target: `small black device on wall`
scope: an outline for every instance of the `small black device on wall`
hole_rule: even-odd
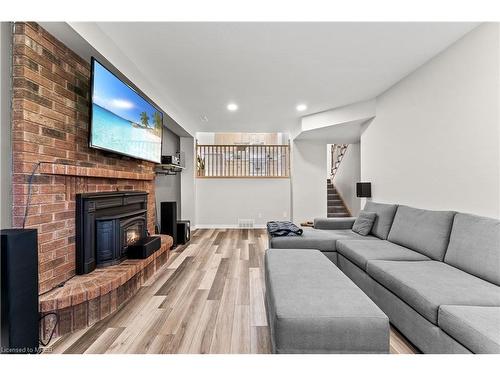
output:
[[[175,155],[163,155],[161,158],[161,163],[164,164],[169,164],[173,165],[180,166],[181,164],[180,156],[177,154]]]
[[[0,257],[1,261],[1,336],[0,353],[38,353],[39,339],[38,256],[37,229],[6,229],[0,231],[1,235]]]
[[[174,201],[170,201],[166,202],[161,202],[161,234],[171,235],[173,239],[173,247],[177,246],[177,203]]]
[[[369,182],[358,182],[356,185],[356,189],[357,197],[364,198],[371,198],[372,194],[371,193],[371,183]]]
[[[177,224],[177,243],[180,244],[185,244],[190,241],[190,221],[184,220],[182,221],[178,221]]]

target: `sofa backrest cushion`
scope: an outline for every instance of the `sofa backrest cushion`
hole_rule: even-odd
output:
[[[434,211],[421,209],[405,206],[399,206],[396,213],[388,238],[389,241],[411,249],[421,253],[435,260],[442,261],[444,257],[449,241],[452,224],[455,213],[450,211]]]
[[[454,220],[448,248],[446,252],[445,262],[453,266],[497,285],[500,285],[500,220],[473,215],[469,214],[457,213]]]
[[[394,204],[385,204],[368,201],[365,205],[364,210],[369,212],[373,212],[377,214],[377,216],[375,220],[371,230],[371,234],[383,240],[387,239],[395,214],[398,206]]]

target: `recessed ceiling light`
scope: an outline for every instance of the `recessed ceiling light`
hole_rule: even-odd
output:
[[[230,103],[227,105],[227,109],[230,111],[236,111],[238,109],[238,105],[234,103]]]
[[[297,111],[301,112],[306,110],[307,109],[307,105],[303,104],[299,104],[299,106],[298,104],[296,108],[297,110]]]

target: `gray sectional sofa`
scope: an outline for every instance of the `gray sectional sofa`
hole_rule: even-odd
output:
[[[500,353],[500,220],[449,211],[432,211],[403,206],[367,202],[364,210],[378,214],[371,232],[368,236],[360,236],[350,230],[355,219],[315,219],[314,227],[304,231],[303,237],[292,237],[270,238],[270,247],[285,249],[318,249],[325,255],[381,308],[395,327],[399,330],[420,350],[425,353]]]

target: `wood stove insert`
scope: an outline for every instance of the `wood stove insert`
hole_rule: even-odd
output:
[[[109,192],[77,194],[76,199],[76,274],[87,274],[97,267],[103,267],[117,264],[127,257],[127,248],[147,237],[147,192],[139,191],[131,192]]]

